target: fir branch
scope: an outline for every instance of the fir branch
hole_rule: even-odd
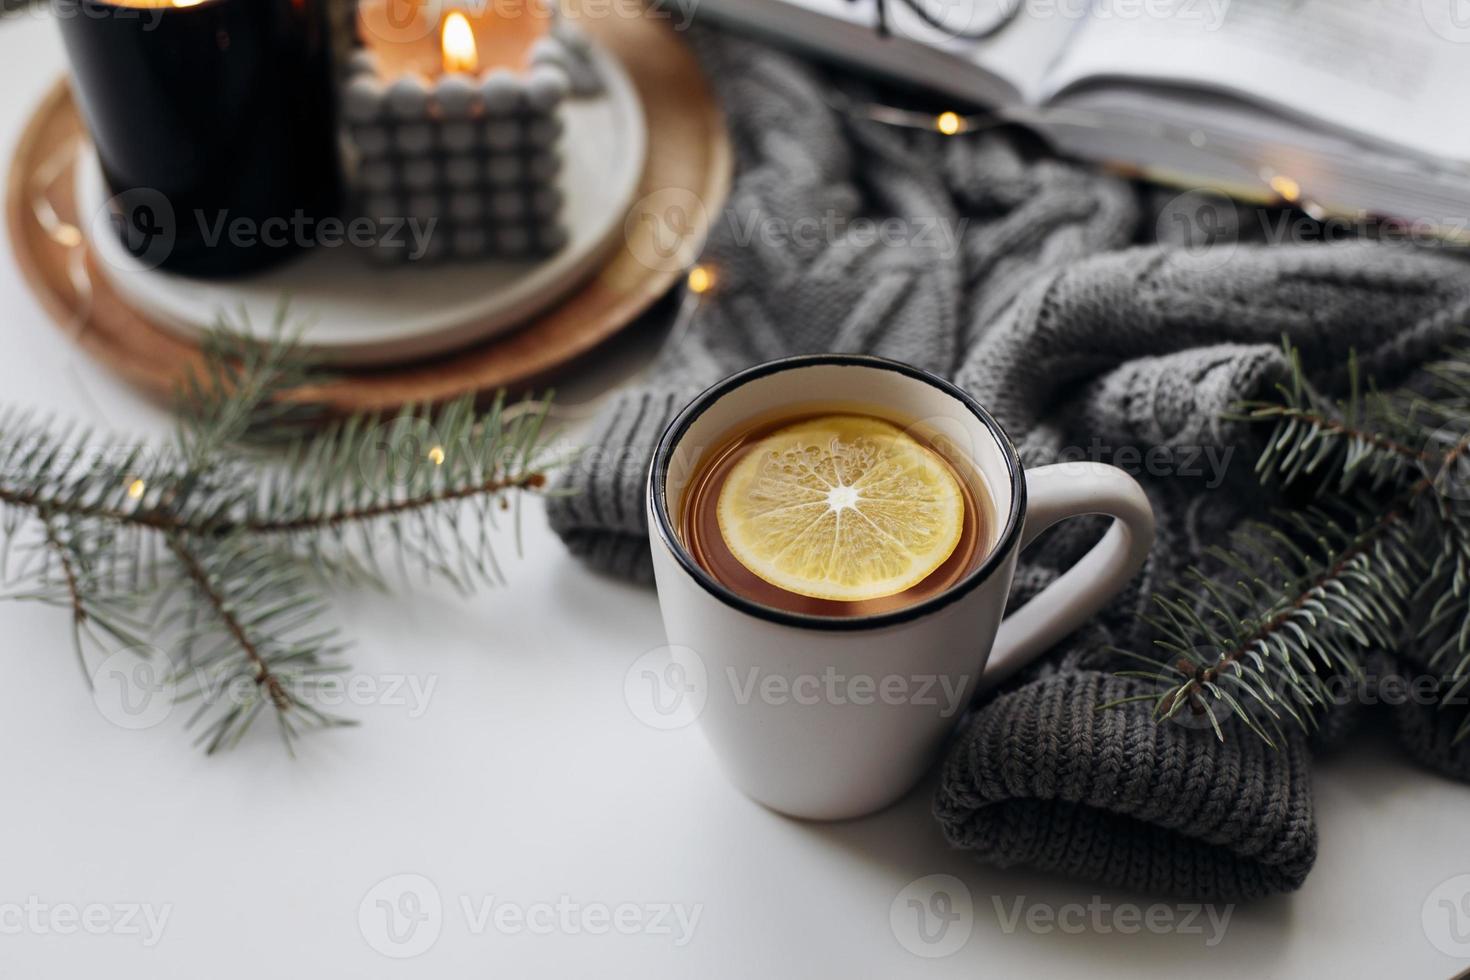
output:
[[[202,544],[171,533],[166,540],[184,573],[186,586],[202,600],[204,615],[191,615],[175,677],[183,699],[200,698],[202,711],[213,707],[222,711],[198,738],[209,753],[235,745],[264,707],[272,709],[289,750],[294,737],[307,728],[344,726],[348,721],[317,711],[302,695],[301,678],[337,668],[331,661],[342,650],[334,632],[316,626],[325,613],[325,601],[315,594],[297,565],[282,562],[259,542],[244,536]],[[203,716],[197,712],[191,723]]]
[[[73,647],[84,677],[91,683],[91,676],[87,669],[83,640],[83,633],[87,620],[87,613],[78,571],[69,550],[62,540],[55,520],[50,514],[42,512],[38,515],[43,527],[46,544],[52,551],[61,569],[71,612]]]
[[[1207,717],[1218,738],[1225,738],[1216,711],[1232,716],[1273,745],[1285,721],[1310,732],[1329,705],[1328,678],[1361,678],[1365,653],[1428,648],[1424,663],[1441,671],[1442,705],[1470,684],[1470,515],[1445,480],[1458,474],[1470,453],[1470,433],[1437,445],[1425,432],[1454,425],[1470,406],[1470,351],[1454,347],[1436,373],[1442,384],[1433,395],[1385,394],[1362,382],[1355,357],[1349,364],[1350,393],[1342,402],[1326,399],[1310,388],[1297,351],[1286,348],[1293,376],[1280,405],[1248,404],[1237,417],[1276,426],[1256,466],[1263,479],[1287,486],[1304,484],[1332,500],[1332,513],[1319,504],[1278,513],[1273,522],[1253,525],[1233,538],[1233,548],[1211,550],[1211,555],[1235,580],[1229,585],[1193,569],[1184,583],[1155,598],[1156,613],[1149,617],[1161,657],[1122,653],[1148,665],[1126,674],[1155,682],[1155,717],[1165,721],[1186,710]],[[1459,726],[1457,738],[1470,737],[1469,713]]]
[[[1161,637],[1156,643],[1178,655],[1169,668],[1179,679],[1158,702],[1155,716],[1166,721],[1187,708],[1199,716],[1211,711],[1210,699],[1224,700],[1231,689],[1259,709],[1259,716],[1246,712],[1242,719],[1273,745],[1284,713],[1306,730],[1314,726],[1313,710],[1327,706],[1324,676],[1336,673],[1360,676],[1355,649],[1390,641],[1391,625],[1401,617],[1406,593],[1400,579],[1384,575],[1376,554],[1383,541],[1397,532],[1403,519],[1399,510],[1389,510],[1369,525],[1350,532],[1321,512],[1309,519],[1294,515],[1282,515],[1294,534],[1266,524],[1255,525],[1236,537],[1236,548],[1264,553],[1279,578],[1267,578],[1222,549],[1212,555],[1241,574],[1232,597],[1199,571],[1192,573],[1193,583],[1205,592],[1204,614],[1196,611],[1188,592],[1156,599],[1166,615],[1149,619]],[[1314,540],[1321,553],[1311,555],[1294,544],[1297,538]]]
[[[171,446],[113,445],[94,436],[13,411],[0,412],[0,566],[7,581],[35,581],[10,595],[60,605],[70,612],[75,650],[86,674],[89,650],[107,656],[117,643],[146,649],[140,634],[169,647],[179,699],[199,701],[190,723],[204,725],[198,741],[211,753],[238,743],[259,716],[272,714],[288,747],[302,731],[347,724],[311,703],[323,676],[343,669],[339,634],[322,624],[330,612],[318,589],[328,578],[385,583],[389,563],[406,575],[414,569],[465,590],[504,578],[494,552],[496,515],[515,495],[542,490],[558,459],[544,426],[546,409],[507,408],[502,395],[484,412],[468,397],[436,410],[411,408],[393,417],[359,415],[304,429],[325,418],[319,406],[303,404],[294,393],[324,377],[300,355],[281,309],[270,342],[256,341],[222,323],[208,336],[204,366],[180,391],[180,417]]]
[[[185,533],[204,536],[225,536],[239,532],[263,534],[294,534],[329,530],[349,524],[369,522],[478,497],[492,497],[506,491],[533,491],[545,488],[549,467],[484,479],[475,484],[428,491],[406,499],[379,500],[356,508],[352,507],[305,516],[235,518],[215,512],[200,517],[166,508],[125,509],[63,497],[54,497],[0,485],[0,502],[42,513],[62,514],[71,519],[92,519],[166,533]]]
[[[1419,470],[1431,457],[1426,451],[1413,448],[1412,441],[1422,433],[1417,411],[1402,404],[1402,400],[1378,391],[1371,385],[1365,394],[1355,353],[1349,359],[1350,394],[1347,399],[1335,402],[1318,393],[1307,380],[1298,351],[1288,346],[1285,351],[1292,373],[1292,384],[1280,388],[1282,403],[1248,403],[1233,417],[1251,422],[1274,424],[1275,430],[1257,461],[1257,471],[1263,479],[1276,479],[1288,487],[1309,478],[1334,474],[1338,493],[1365,482],[1380,488]]]
[[[229,607],[209,574],[180,534],[170,534],[167,538],[169,548],[179,560],[189,579],[207,601],[210,608],[245,656],[250,666],[254,682],[269,694],[271,702],[278,711],[285,712],[292,706],[292,701],[280,681],[270,670],[269,665],[260,652],[260,646]]]

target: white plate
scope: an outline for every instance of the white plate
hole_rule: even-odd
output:
[[[633,204],[643,171],[647,134],[641,103],[629,77],[613,57],[599,49],[594,52],[608,89],[600,98],[568,100],[563,109],[563,219],[570,235],[566,247],[543,261],[521,263],[490,260],[423,267],[374,265],[350,247],[313,248],[299,259],[246,278],[220,281],[192,279],[146,267],[126,251],[104,220],[91,221],[87,230],[105,276],[130,305],[158,324],[185,337],[195,338],[224,312],[236,320],[243,309],[253,334],[267,334],[282,296],[289,296],[293,320],[307,323],[301,344],[325,363],[343,366],[383,365],[432,356],[509,331],[561,300],[602,265],[610,252],[621,244],[625,216]],[[94,153],[86,153],[78,169],[78,197],[82,214],[105,215],[106,188]]]

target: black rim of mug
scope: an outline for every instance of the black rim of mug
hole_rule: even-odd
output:
[[[727,605],[750,615],[784,625],[817,630],[843,630],[874,629],[915,620],[944,608],[986,582],[1007,560],[1019,541],[1026,508],[1026,486],[1019,457],[1008,435],[978,401],[956,385],[928,371],[898,361],[870,355],[820,354],[791,356],[759,364],[722,379],[692,400],[670,423],[659,440],[650,467],[647,490],[657,532],[678,563],[700,586]],[[999,447],[1006,464],[1011,490],[1011,502],[1005,526],[986,558],[969,575],[940,594],[898,610],[856,617],[819,616],[785,611],[746,599],[718,581],[698,564],[679,539],[669,513],[667,483],[670,460],[689,427],[724,396],[753,381],[776,373],[816,366],[856,367],[895,372],[926,384],[959,402],[986,427]]]

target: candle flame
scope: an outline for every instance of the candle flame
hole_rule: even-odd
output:
[[[471,25],[465,15],[459,11],[452,11],[446,17],[443,24],[442,38],[443,65],[446,72],[474,72],[478,65],[476,45]]]

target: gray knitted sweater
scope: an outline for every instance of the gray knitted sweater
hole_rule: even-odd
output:
[[[1219,743],[1207,729],[1152,721],[1147,704],[1100,712],[1099,705],[1141,690],[1104,658],[1108,645],[1144,650],[1149,637],[1137,616],[1153,590],[1173,580],[1231,527],[1268,504],[1252,473],[1258,435],[1221,417],[1240,398],[1267,397],[1285,374],[1280,338],[1290,336],[1323,386],[1339,384],[1350,347],[1383,382],[1394,383],[1432,355],[1470,308],[1470,269],[1450,255],[1360,244],[1281,247],[1241,244],[1230,251],[1194,252],[1159,238],[1180,224],[1159,218],[1143,193],[1124,182],[1054,159],[1028,159],[1009,136],[995,133],[950,137],[884,128],[833,108],[843,86],[796,60],[744,41],[702,35],[700,49],[725,102],[737,147],[738,173],[729,205],[717,218],[706,256],[720,273],[720,288],[658,358],[650,382],[615,398],[588,441],[603,448],[564,478],[573,494],[552,501],[550,520],[575,555],[620,577],[651,578],[642,496],[648,457],[666,421],[704,387],[742,366],[792,353],[854,350],[900,359],[951,377],[985,403],[1012,436],[1028,465],[1081,456],[1122,465],[1144,482],[1158,516],[1159,538],[1148,567],[1111,608],[965,720],[945,762],[935,811],[950,842],[998,865],[1027,865],[1145,891],[1215,898],[1254,897],[1296,888],[1313,864],[1316,844],[1307,745],[1300,738],[1274,751],[1242,731]],[[1097,539],[1099,524],[1076,520],[1051,533],[1024,554],[1013,594],[1018,602],[1047,584]],[[1452,719],[1410,705],[1395,709],[1397,730],[1410,753],[1439,770],[1470,777],[1470,748],[1449,746]],[[1261,228],[1259,215],[1241,211],[1241,228]]]

